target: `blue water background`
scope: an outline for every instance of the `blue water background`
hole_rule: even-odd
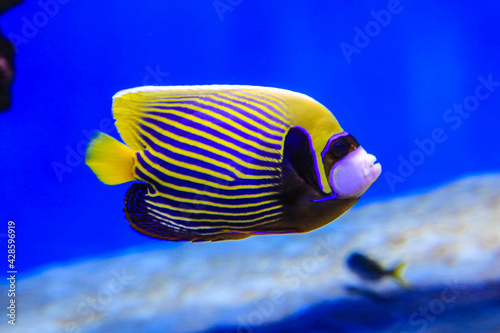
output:
[[[16,41],[18,47],[12,110],[0,115],[0,147],[2,152],[0,190],[0,246],[4,246],[8,220],[15,220],[17,228],[17,263],[19,271],[25,273],[48,264],[56,264],[139,246],[173,247],[179,244],[151,240],[132,231],[124,217],[122,200],[129,185],[109,186],[100,183],[83,161],[82,151],[88,140],[88,133],[100,129],[118,137],[111,125],[111,96],[119,90],[144,85],[241,84],[281,87],[308,94],[322,103],[332,111],[344,129],[354,135],[367,151],[376,155],[383,167],[383,174],[361,199],[359,205],[375,200],[402,195],[448,182],[466,174],[498,170],[500,163],[499,134],[500,87],[479,91],[488,95],[467,118],[444,119],[448,109],[475,96],[480,77],[500,82],[500,44],[499,5],[497,1],[455,2],[401,1],[385,26],[374,24],[373,12],[385,10],[396,1],[365,1],[353,4],[345,1],[266,1],[262,0],[222,1],[231,9],[219,14],[211,0],[155,1],[60,1],[55,8],[36,1],[23,3],[0,18],[3,33]],[[356,52],[346,56],[340,45],[356,46],[356,28],[371,28],[369,40],[359,41]],[[425,154],[415,141],[428,142],[436,128],[441,140]],[[418,165],[412,170],[402,167],[402,160],[411,160]]]

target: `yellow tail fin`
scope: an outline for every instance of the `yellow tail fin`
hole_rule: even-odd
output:
[[[133,170],[135,154],[129,147],[106,134],[98,131],[92,138],[87,148],[85,156],[85,162],[102,182],[109,185],[114,185],[123,183],[134,180]]]
[[[402,276],[403,272],[407,266],[407,264],[405,263],[400,263],[393,269],[390,275],[393,278],[404,288],[409,289],[409,287],[410,287],[408,283]]]

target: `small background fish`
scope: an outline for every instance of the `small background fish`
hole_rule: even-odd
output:
[[[406,267],[406,263],[400,263],[392,269],[385,269],[383,266],[373,259],[363,254],[357,253],[355,252],[350,255],[347,260],[347,265],[349,269],[360,277],[364,280],[373,282],[378,281],[385,277],[391,277],[403,287],[408,289],[409,285],[402,277],[403,272]]]

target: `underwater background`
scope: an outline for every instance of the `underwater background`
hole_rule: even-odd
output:
[[[499,125],[500,115],[500,4],[496,1],[439,3],[419,0],[346,2],[340,1],[187,0],[183,1],[104,1],[40,0],[22,3],[0,17],[1,32],[16,45],[12,109],[0,114],[0,146],[2,153],[0,191],[0,244],[5,257],[3,266],[7,272],[7,222],[15,221],[18,301],[17,324],[28,323],[28,306],[77,308],[79,303],[64,302],[81,288],[97,294],[111,277],[110,259],[123,256],[164,270],[155,276],[143,266],[129,284],[156,286],[169,280],[166,290],[193,274],[193,267],[205,267],[207,272],[191,285],[191,301],[182,303],[183,293],[168,296],[179,304],[172,326],[135,326],[126,321],[113,321],[113,314],[101,309],[89,326],[88,318],[68,328],[70,316],[36,331],[124,332],[128,331],[179,332],[211,330],[215,332],[292,332],[285,319],[301,310],[310,321],[312,312],[319,319],[297,331],[316,332],[392,331],[392,317],[376,317],[370,309],[393,308],[361,293],[362,305],[368,309],[364,316],[353,317],[352,323],[366,320],[366,326],[330,326],[336,317],[312,306],[341,293],[339,285],[359,280],[343,264],[352,249],[360,249],[387,264],[406,261],[409,284],[433,286],[415,293],[388,288],[400,308],[440,294],[444,267],[434,262],[418,274],[412,275],[412,254],[419,252],[429,237],[441,238],[439,228],[434,232],[432,222],[421,226],[427,231],[420,234],[418,220],[412,221],[413,229],[405,229],[409,206],[433,221],[431,206],[443,210],[434,222],[461,222],[462,229],[449,241],[458,244],[451,254],[462,253],[470,263],[482,263],[466,274],[477,283],[487,279],[490,291],[498,293],[498,281],[483,272],[499,272],[494,256],[500,252],[498,236],[484,252],[459,247],[478,234],[470,232],[477,215],[463,219],[453,210],[473,201],[474,207],[499,197],[500,147]],[[308,94],[331,110],[343,128],[382,164],[382,174],[351,211],[330,225],[306,235],[255,237],[243,241],[202,244],[178,243],[153,240],[132,231],[122,212],[124,195],[130,184],[107,186],[101,183],[84,163],[84,151],[93,132],[99,130],[119,138],[111,116],[111,96],[120,90],[145,85],[192,85],[197,84],[239,84],[278,87]],[[248,311],[235,305],[230,293],[216,293],[205,284],[210,280],[215,290],[224,290],[217,282],[223,269],[236,278],[244,271],[258,281],[271,273],[279,276],[284,262],[307,252],[307,242],[298,250],[289,250],[306,238],[336,234],[343,249],[331,255],[336,265],[324,271],[336,272],[342,268],[345,281],[325,276],[313,290],[284,311],[258,322],[243,325],[235,319]],[[369,241],[385,228],[384,221],[393,221],[392,228],[405,230],[412,242],[384,247]],[[473,302],[486,301],[485,312],[494,305],[498,315],[488,316],[490,325],[479,332],[497,332],[499,302],[476,284]],[[406,331],[458,332],[453,315],[447,324],[432,330],[433,319],[407,327]],[[198,310],[209,297],[203,295],[203,289],[232,311],[199,314]],[[464,184],[430,200],[420,201],[433,189],[465,177]],[[264,287],[256,282],[240,298],[255,303]],[[154,306],[148,315],[128,310],[127,317],[158,323]],[[499,229],[490,229],[500,215],[490,214],[480,231],[497,237]],[[400,208],[387,210],[388,201],[408,198]],[[79,274],[86,283],[76,284],[63,275]],[[450,204],[447,198],[467,191],[473,193]],[[215,325],[185,326],[181,322],[200,320]],[[154,291],[139,293],[146,305],[154,295]],[[8,302],[6,290],[0,293],[1,307]],[[247,273],[241,262],[260,268]],[[41,289],[51,290],[50,285],[58,286],[53,292],[36,294]],[[85,263],[103,263],[85,271]],[[355,212],[367,207],[372,209],[368,215]],[[0,326],[15,330],[4,318]],[[372,224],[370,218],[381,215],[380,223]],[[498,199],[493,200],[484,209],[498,206]],[[480,312],[467,318],[469,323],[480,317]],[[205,263],[216,257],[220,261],[212,266]],[[475,181],[486,186],[474,192]],[[351,216],[361,216],[350,227]],[[453,274],[468,270],[461,265]],[[209,275],[217,267],[218,275]],[[304,285],[289,292],[299,292]]]

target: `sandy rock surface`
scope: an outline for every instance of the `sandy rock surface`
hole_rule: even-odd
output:
[[[402,289],[390,278],[377,284],[367,284],[346,268],[345,259],[354,251],[370,254],[388,268],[402,261],[409,264],[404,276],[414,288],[439,285],[461,286],[499,280],[500,274],[500,173],[468,177],[436,189],[409,196],[357,206],[335,222],[317,231],[304,235],[252,237],[243,241],[185,244],[170,250],[154,249],[137,249],[111,257],[97,258],[60,267],[54,267],[19,281],[18,315],[16,328],[2,322],[1,331],[24,332],[198,332],[220,325],[238,327],[244,332],[263,324],[277,321],[320,302],[358,296],[346,293],[346,285],[367,288],[378,293],[391,293]]]

